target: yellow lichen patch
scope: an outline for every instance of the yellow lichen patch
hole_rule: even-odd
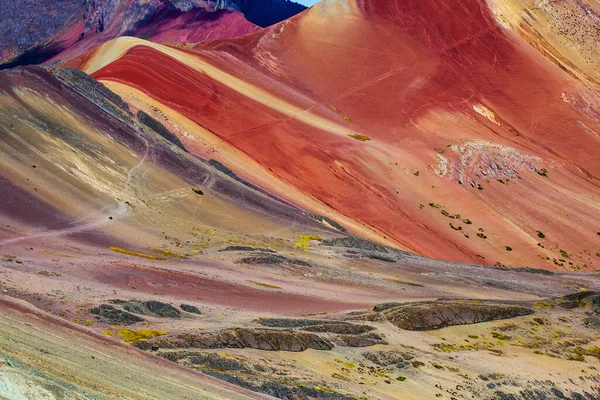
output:
[[[552,305],[544,302],[534,302],[534,309],[545,308],[552,308]]]
[[[107,336],[111,337],[115,337],[114,333],[108,330],[103,330],[102,333]]]
[[[421,287],[423,287],[423,285],[406,281],[401,280],[397,279],[389,278],[384,278],[384,280],[392,283],[396,283],[406,285]]]
[[[171,257],[184,259],[187,258],[185,255],[175,253],[168,251],[170,250],[154,248],[150,248],[149,250],[155,253],[161,254],[167,257]]]
[[[314,389],[323,392],[333,394],[338,394],[341,392],[338,392],[332,389],[325,387],[316,385],[314,386],[302,384],[299,384],[298,387],[302,387]]]
[[[156,260],[166,260],[166,258],[143,253],[141,253],[129,250],[124,249],[117,247],[112,247],[111,245],[110,249],[116,252],[134,256],[146,258]]]
[[[303,248],[309,248],[309,242],[312,240],[316,240],[321,241],[323,236],[319,235],[316,236],[312,235],[301,235],[299,239],[295,244],[296,247]]]
[[[259,286],[272,289],[281,289],[281,287],[264,283],[258,282],[257,281],[247,280],[247,282],[252,283]]]
[[[362,142],[371,140],[368,136],[354,133],[355,134],[348,134],[348,136],[356,140],[362,141],[364,141]]]
[[[136,331],[126,328],[122,328],[117,331],[118,335],[127,343],[132,343],[141,340],[147,340],[157,336],[165,335],[168,333],[162,330],[142,329]]]

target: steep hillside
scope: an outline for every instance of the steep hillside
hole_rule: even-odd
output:
[[[598,268],[599,166],[596,155],[600,149],[597,87],[553,62],[503,25],[493,7],[482,1],[440,3],[435,1],[326,1],[293,19],[243,38],[207,44],[187,52],[136,39],[120,38],[71,63],[98,78],[135,105],[151,113],[151,104],[170,114],[169,123],[180,128],[182,119],[196,123],[180,136],[194,154],[205,154],[195,127],[201,127],[240,151],[241,156],[261,169],[238,169],[236,173],[266,185],[262,173],[281,182],[268,188],[300,206],[328,215],[353,232],[424,255],[448,260],[512,266],[575,270]]]
[[[19,0],[21,19],[0,23],[3,56],[9,58],[34,46],[34,51],[0,71],[0,399],[282,399],[286,400],[493,399],[600,399],[598,364],[600,357],[600,129],[597,45],[598,1],[460,0],[327,0],[288,20],[260,30],[242,16],[266,7],[276,15],[282,1],[97,0],[78,3]],[[44,66],[9,66],[46,60]]]
[[[233,6],[224,6],[216,9],[211,2],[201,1],[153,0],[149,1],[127,0],[87,0],[83,2],[74,2],[50,1],[41,2],[26,0],[20,0],[10,3],[5,11],[9,16],[0,26],[0,68],[9,68],[19,65],[54,63],[58,60],[68,59],[114,38],[124,35],[136,36],[171,45],[185,45],[192,44],[208,39],[229,38],[246,34],[258,30],[257,26],[249,22]]]

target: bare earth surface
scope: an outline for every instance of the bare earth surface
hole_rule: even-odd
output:
[[[15,399],[437,399],[600,399],[600,136],[597,2],[572,0],[539,4],[524,0],[413,1],[327,0],[292,18],[260,31],[234,13],[223,13],[206,25],[188,13],[173,14],[161,24],[142,24],[144,38],[108,33],[78,42],[45,65],[0,70],[0,398]],[[225,37],[250,33],[233,39],[202,41],[213,23]],[[183,28],[194,20],[194,32]]]

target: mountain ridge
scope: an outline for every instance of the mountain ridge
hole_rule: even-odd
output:
[[[72,3],[65,7],[62,2],[52,0],[39,4],[32,0],[17,0],[10,3],[5,11],[9,17],[0,27],[0,68],[10,68],[14,66],[52,62],[65,57],[65,53],[73,52],[77,55],[115,37],[126,35],[149,37],[149,32],[156,29],[169,32],[169,25],[176,23],[180,31],[190,31],[189,35],[178,38],[171,35],[165,43],[183,45],[209,39],[228,38],[252,32],[258,29],[250,20],[261,26],[271,25],[304,10],[305,7],[287,0],[271,0],[267,3],[255,1],[237,0],[151,0],[142,3],[138,0],[85,0],[82,4]],[[217,24],[211,21],[224,19]]]

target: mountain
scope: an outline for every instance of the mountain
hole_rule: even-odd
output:
[[[291,17],[304,11],[306,7],[296,2],[289,0],[217,0],[215,8],[231,9],[230,8],[236,9],[243,13],[247,20],[261,27],[268,27]]]
[[[262,30],[247,21],[233,2],[188,0],[92,1],[74,4],[20,0],[22,17],[0,21],[4,54],[8,59],[28,49],[34,51],[0,69],[0,338],[0,398],[72,399],[399,399],[468,398],[503,399],[600,399],[598,363],[600,352],[600,195],[600,101],[597,3],[585,0],[327,0]]]
[[[215,8],[211,2],[201,1],[152,0],[148,1],[128,0],[90,0],[64,5],[63,1],[47,1],[42,4],[28,0],[19,0],[11,3],[6,11],[10,17],[0,27],[0,42],[2,50],[0,57],[2,68],[56,61],[70,58],[114,38],[125,35],[137,36],[171,45],[189,45],[208,39],[227,38],[242,35],[258,30],[257,26],[247,21],[233,6]]]
[[[355,2],[324,1],[300,16],[251,35],[227,41],[214,41],[186,52],[135,39],[121,38],[72,63],[135,104],[141,93],[171,110],[179,118],[189,119],[240,151],[243,156],[290,189],[277,194],[321,214],[327,213],[343,226],[372,239],[427,256],[455,261],[552,269],[594,269],[600,261],[596,256],[599,164],[595,162],[600,128],[596,75],[597,56],[585,65],[529,33],[525,39],[504,27],[504,22],[484,3],[439,5],[436,1],[406,2]],[[252,171],[237,171],[251,181]],[[201,156],[205,150],[191,146],[191,150]],[[184,135],[191,140],[197,135],[190,130]],[[143,102],[135,105],[151,112]],[[546,13],[532,19],[542,22]]]

